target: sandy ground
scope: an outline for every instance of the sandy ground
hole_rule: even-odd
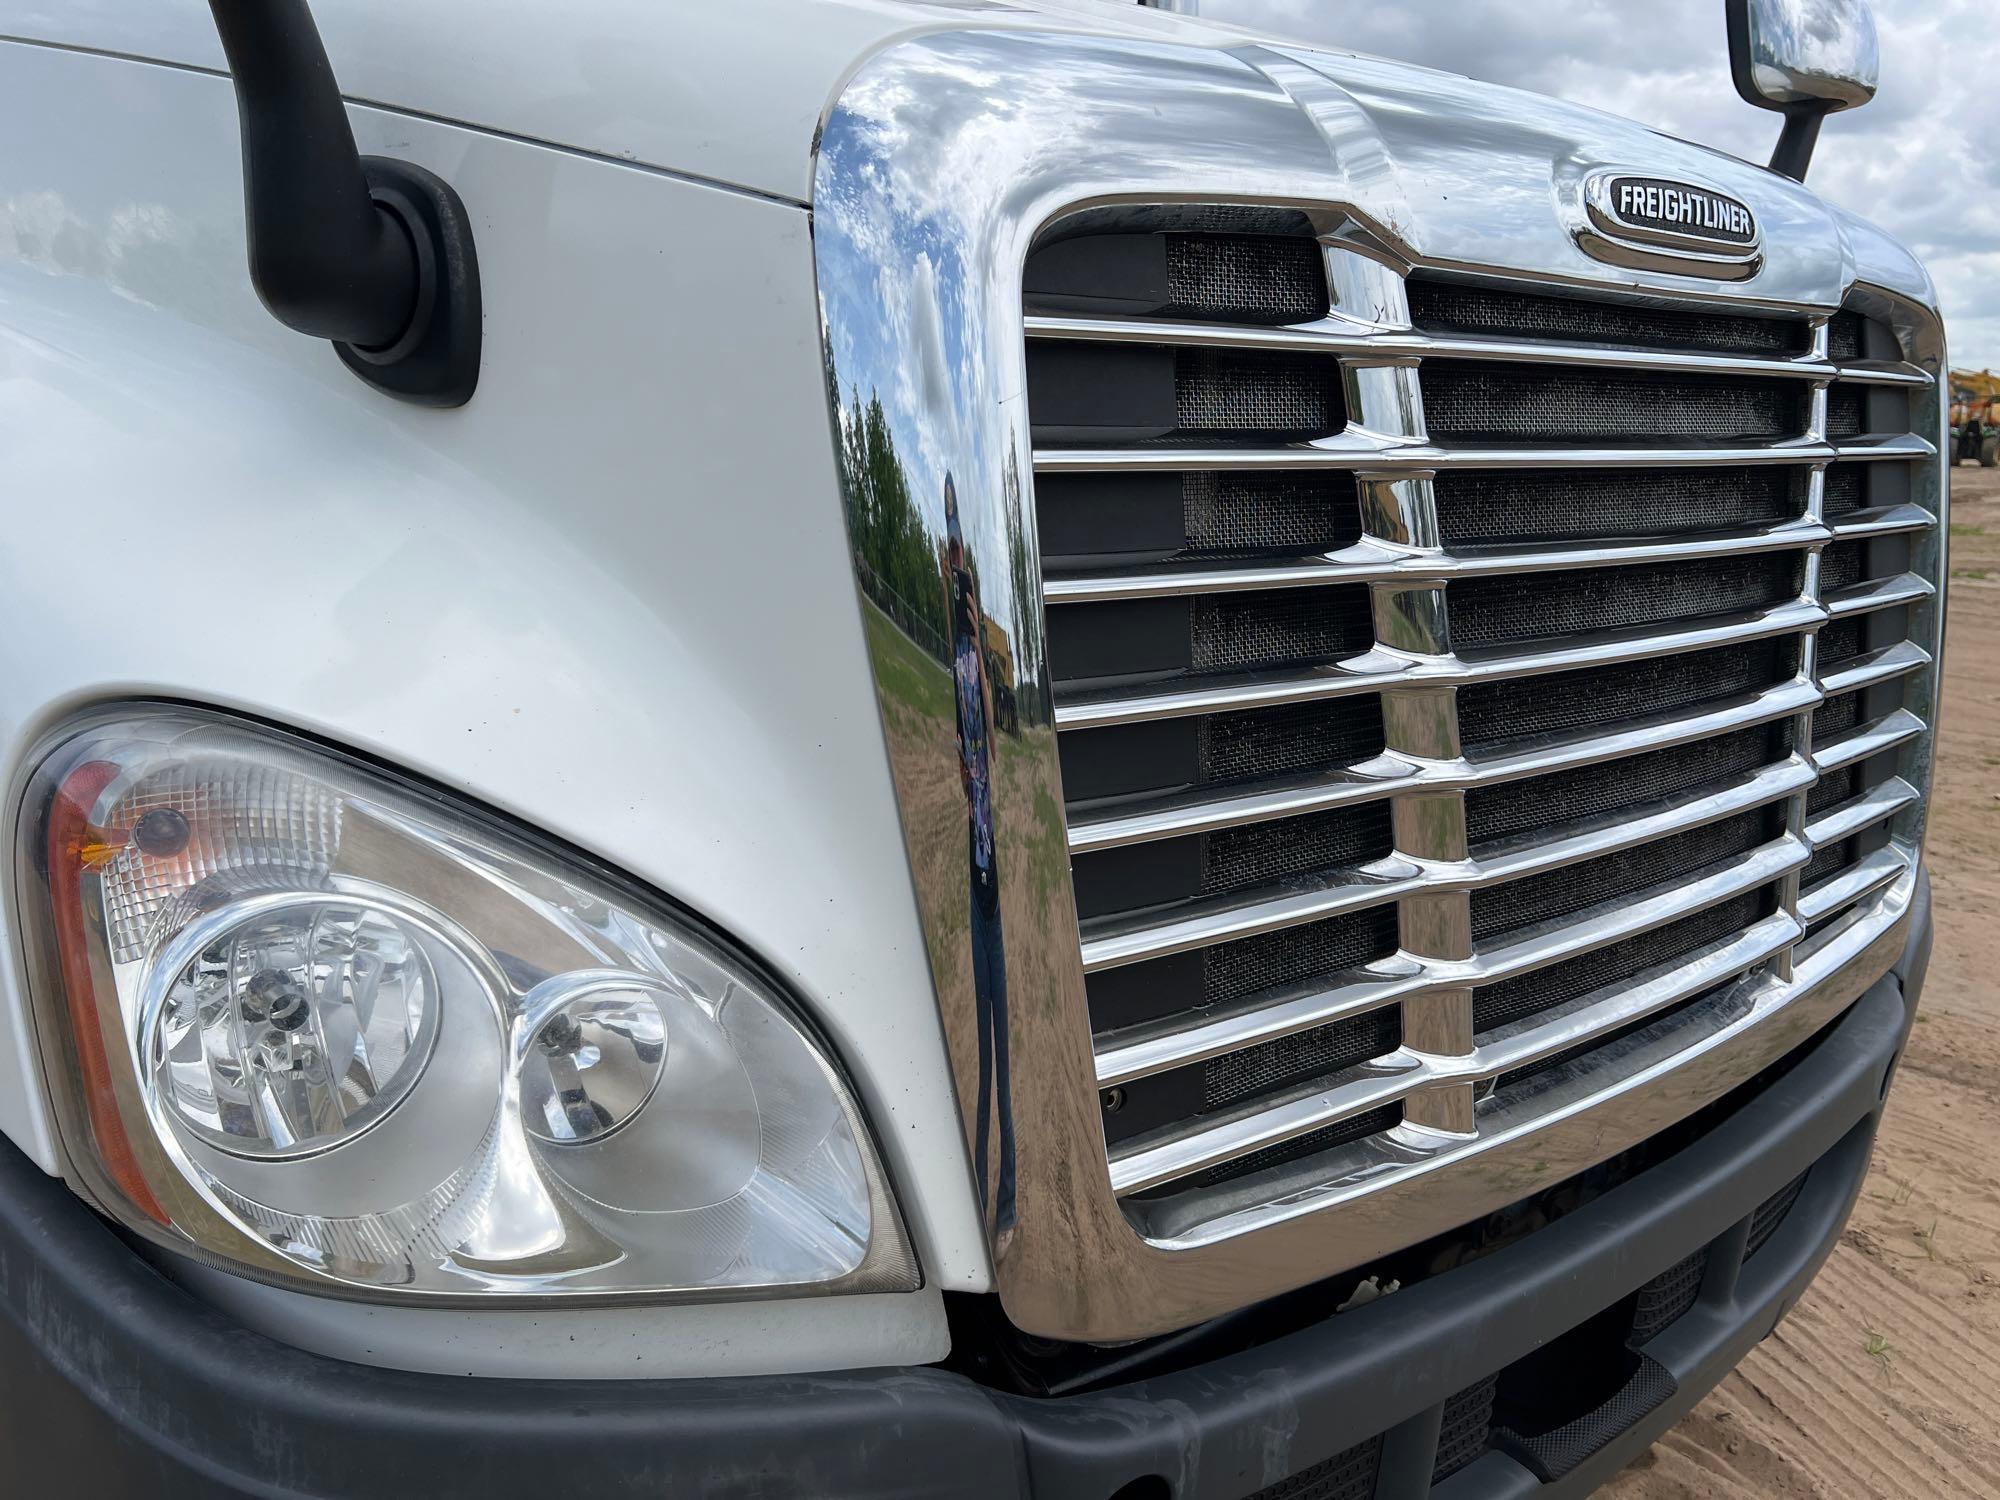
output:
[[[1939,927],[1922,1009],[1891,1099],[1869,1178],[1842,1242],[1790,1318],[1684,1421],[1602,1493],[1618,1500],[1712,1497],[2000,1496],[2000,603],[2000,471],[1963,467],[1954,473],[1948,635],[1939,770],[1928,843]]]

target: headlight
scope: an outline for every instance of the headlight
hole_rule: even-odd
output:
[[[915,1286],[915,1268],[857,1106],[821,1046],[764,977],[683,919],[452,800],[286,736],[188,710],[134,708],[75,727],[40,765],[19,821],[27,945],[48,1070],[69,1154],[91,1196],[130,1226],[184,1250],[279,1280],[417,1294],[743,1294],[761,1289],[888,1290]]]

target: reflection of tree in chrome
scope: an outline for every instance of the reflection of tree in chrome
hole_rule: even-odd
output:
[[[840,454],[850,533],[868,595],[930,655],[941,661],[948,655],[946,601],[941,585],[938,543],[926,529],[879,394],[873,391],[865,406],[856,387],[840,414]]]

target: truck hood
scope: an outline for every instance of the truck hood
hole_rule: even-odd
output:
[[[944,30],[1005,29],[1092,35],[1160,46],[1164,67],[1179,48],[1235,51],[1248,66],[1307,68],[1338,89],[1369,124],[1386,164],[1423,162],[1423,171],[1398,170],[1405,221],[1394,227],[1417,252],[1437,259],[1508,265],[1506,196],[1527,195],[1519,209],[1545,220],[1549,187],[1579,155],[1692,176],[1752,204],[1776,245],[1839,242],[1849,271],[1931,300],[1928,277],[1893,239],[1771,172],[1597,111],[1412,65],[1258,38],[1248,31],[1105,0],[746,0],[666,7],[649,0],[584,0],[560,7],[472,0],[320,0],[314,11],[345,93],[355,102],[446,120],[809,206],[819,133],[835,100],[868,59],[908,39]],[[0,0],[0,37],[223,72],[223,56],[203,0],[163,0],[139,7],[120,0],[73,0],[57,8],[32,0]],[[1470,143],[1471,180],[1439,180],[1435,145],[1449,137]],[[1796,266],[1797,278],[1800,282],[1829,268]]]
[[[440,118],[800,202],[809,195],[815,132],[844,80],[869,56],[906,37],[961,27],[1029,27],[1175,40],[1187,45],[1240,45],[1241,33],[1108,0],[704,0],[676,5],[647,0],[578,0],[558,6],[514,0],[316,0],[312,10],[343,91],[353,101]],[[0,38],[85,49],[222,73],[227,66],[204,0],[64,0],[0,0]]]

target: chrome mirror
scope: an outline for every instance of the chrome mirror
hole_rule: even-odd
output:
[[[1732,70],[1738,92],[1748,103],[1784,113],[1787,121],[1771,163],[1771,169],[1802,181],[1825,114],[1867,103],[1876,92],[1879,75],[1879,52],[1876,28],[1869,0],[1726,0]]]

